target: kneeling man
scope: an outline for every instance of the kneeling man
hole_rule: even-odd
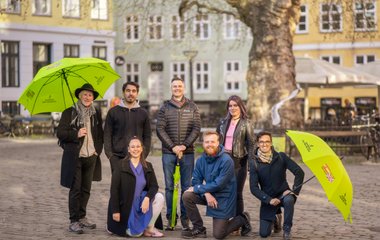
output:
[[[203,134],[203,144],[204,152],[201,157],[197,160],[192,179],[192,185],[183,195],[183,201],[189,218],[193,226],[193,230],[185,230],[181,233],[183,238],[207,237],[206,233],[206,229],[203,225],[203,222],[196,204],[207,205],[206,215],[213,218],[213,236],[217,239],[222,239],[232,232],[237,230],[241,227],[241,235],[245,237],[251,230],[250,219],[249,214],[245,212],[235,217],[237,192],[236,180],[234,172],[234,163],[229,154],[225,153],[223,147],[219,142],[219,134],[214,131],[210,131]]]

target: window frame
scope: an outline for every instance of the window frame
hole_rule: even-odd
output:
[[[212,74],[211,67],[211,63],[207,61],[196,61],[194,62],[193,73],[194,78],[193,81],[193,88],[195,93],[210,93],[211,87],[211,82],[212,84],[211,77],[211,72]],[[196,87],[198,86],[198,73],[200,76],[201,87],[200,88]],[[205,79],[204,78],[206,74],[207,76],[207,88],[204,87],[205,83]],[[201,64],[201,69],[199,72],[197,69],[197,64]],[[207,71],[204,70],[204,64],[207,64]]]
[[[77,18],[77,19],[81,18],[81,1],[79,0],[62,0],[62,16],[65,18]],[[75,15],[70,13],[72,13],[71,9],[70,11],[67,11],[66,6],[66,2],[70,3],[70,7],[72,8],[77,7],[74,5],[77,5],[78,9],[76,14],[76,8],[75,11]]]
[[[320,59],[328,62],[333,64],[342,65],[342,61],[343,61],[342,57],[339,55],[323,55],[319,57],[321,58]],[[334,60],[334,58],[338,58],[339,59],[339,63],[335,63]],[[325,59],[326,57],[327,59],[327,60]]]
[[[171,15],[170,18],[170,36],[171,40],[182,40],[185,38],[186,28],[185,20],[185,16],[180,17],[179,15]],[[176,33],[177,37],[174,37],[174,33]],[[173,18],[175,17],[176,19],[174,20]]]
[[[354,19],[354,23],[353,23],[355,31],[359,32],[364,31],[377,31],[377,14],[376,1],[374,0],[365,0],[365,4],[370,3],[372,3],[374,7],[373,10],[366,10],[364,5],[364,10],[358,10],[356,9],[356,5],[359,1],[355,0],[357,1],[354,1],[353,9]],[[362,25],[363,23],[363,28],[358,28],[357,25],[357,15],[360,14],[367,15],[365,14],[369,12],[369,13],[373,13],[373,18],[374,26],[372,27],[368,27],[368,22],[364,20],[366,20],[366,18],[362,19],[363,20]]]
[[[356,56],[355,54],[354,60],[354,64],[355,66],[359,66],[365,64],[376,61],[376,55],[374,54],[357,54]],[[358,57],[362,57],[363,59],[363,63],[358,63]],[[368,59],[369,57],[373,57],[374,58],[373,61]]]
[[[101,59],[107,61],[107,46],[101,45],[93,45],[92,48],[92,56],[95,58]],[[105,55],[104,53],[104,57],[99,57],[100,49],[104,49]]]
[[[162,41],[163,39],[164,32],[163,23],[164,19],[163,16],[159,15],[152,15],[148,17],[147,26],[147,40],[150,41]],[[160,21],[158,21],[158,18],[160,18]],[[153,21],[150,20],[153,19]]]
[[[141,64],[138,62],[129,62],[125,63],[125,72],[126,82],[131,81],[136,82],[139,84],[141,84]],[[138,66],[138,70],[136,72],[134,69],[135,66]],[[128,71],[128,65],[130,65],[130,67],[131,71]],[[137,77],[137,81],[136,80]]]
[[[12,0],[2,0],[5,2],[0,2],[0,9],[5,9],[4,12],[6,14],[21,14],[21,2],[20,0],[16,0],[16,4],[12,5]]]
[[[1,107],[2,113],[3,115],[7,115],[11,117],[14,117],[16,115],[20,115],[21,108],[19,103],[16,102],[18,101],[12,101],[2,100],[1,102],[2,106]],[[12,109],[15,109],[16,111],[14,114]],[[12,106],[4,106],[6,105],[14,105]],[[11,109],[11,111],[7,110],[10,109]]]
[[[234,81],[228,81],[228,76],[231,74],[238,74],[242,72],[242,62],[239,60],[225,60],[223,66],[224,64],[224,92],[227,93],[234,93],[241,92],[242,88],[242,84],[240,80],[241,79],[238,79]],[[234,68],[236,63],[237,65],[238,63],[238,70],[235,70]],[[231,70],[228,70],[228,64],[231,64]],[[228,83],[231,83],[231,89],[228,89]],[[235,89],[234,84],[238,83],[238,88],[236,88]]]
[[[37,1],[39,2],[44,0],[33,0],[32,3],[32,15],[35,16],[52,16],[52,10],[51,5],[52,7],[51,0],[45,0],[47,5],[47,9],[46,12],[40,11],[40,9],[37,13],[36,10],[37,10],[36,5]]]
[[[138,15],[127,15],[126,17],[125,15],[124,27],[125,31],[124,40],[126,42],[139,42],[141,37],[141,33],[140,18]],[[128,34],[130,34],[131,38],[128,38]],[[128,22],[128,17],[131,21]],[[135,37],[136,35],[137,33],[137,38]],[[131,31],[128,30],[130,29]]]
[[[0,53],[1,57],[1,87],[4,88],[12,88],[16,87],[19,88],[20,86],[20,42],[16,41],[1,41],[0,43],[1,49]],[[17,48],[17,53],[4,53],[3,50],[3,44],[17,44],[17,46],[12,46]],[[12,67],[10,67],[12,64],[12,60],[16,62],[14,62],[15,64],[14,69],[12,72]],[[13,79],[11,79],[12,77],[13,75]],[[9,45],[8,48],[10,48]]]
[[[225,40],[232,40],[237,39],[241,37],[241,22],[233,16],[231,15],[223,14],[223,36]]]
[[[342,32],[343,30],[342,8],[341,4],[333,4],[321,3],[320,6],[320,13],[319,18],[320,32],[325,33]],[[339,29],[333,29],[334,23],[337,22],[335,21],[333,16],[337,13],[339,14]],[[325,23],[326,25],[326,21],[322,21],[324,16],[328,16],[328,21],[327,23],[329,27],[328,29],[324,29],[323,26]],[[324,13],[323,8],[324,5],[328,6],[329,9],[327,13]],[[333,11],[331,8],[335,7],[334,6],[337,8],[337,11]]]
[[[296,34],[305,34],[309,32],[309,20],[308,9],[308,5],[306,4],[302,4],[300,7],[300,19],[298,24],[297,25],[296,30]],[[305,30],[301,30],[300,31],[299,26],[303,24],[305,26]],[[301,22],[301,18],[304,17],[305,19],[305,21],[303,22]],[[305,9],[305,11],[302,11],[302,7],[306,8]]]
[[[193,29],[196,39],[201,40],[209,40],[211,37],[211,30],[210,19],[209,14],[198,14],[194,17],[193,24]],[[207,36],[205,36],[205,28],[207,31]],[[199,21],[197,18],[199,15],[201,18]],[[204,18],[205,15],[207,18],[208,19],[204,20],[203,16]],[[199,36],[197,29],[199,25]]]
[[[37,74],[38,70],[45,66],[50,64],[51,63],[52,49],[52,45],[51,43],[33,42],[33,76],[35,76]],[[35,59],[36,55],[35,48],[37,46],[42,46],[46,47],[46,51],[45,56],[46,57],[45,61],[36,61]]]
[[[80,56],[80,45],[78,44],[64,44],[63,47],[64,57],[75,58],[79,58]],[[73,49],[76,48],[77,48],[77,53],[78,53],[77,55],[73,55]],[[70,54],[67,55],[66,52],[67,47],[69,50]]]
[[[109,16],[108,11],[108,0],[91,0],[91,10],[90,15],[91,19],[96,20],[108,20]],[[96,9],[95,6],[95,1],[98,1],[98,6]],[[105,17],[101,17],[103,16],[101,15],[105,10]],[[102,2],[105,8],[101,8],[102,4],[101,4]]]

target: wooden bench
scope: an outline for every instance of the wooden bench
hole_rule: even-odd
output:
[[[368,148],[367,154],[366,158],[369,159],[371,150],[374,146],[372,141],[364,145],[360,143],[361,136],[369,135],[367,131],[339,131],[333,130],[335,131],[309,131],[307,132],[318,136],[328,143],[328,144],[333,150],[344,149],[349,149],[350,151],[354,148]],[[289,149],[289,155],[290,157],[295,147],[294,143],[288,138],[287,138]]]

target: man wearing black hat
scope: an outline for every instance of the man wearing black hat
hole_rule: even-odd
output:
[[[57,131],[57,136],[64,151],[62,156],[61,173],[61,185],[70,189],[69,194],[69,206],[70,222],[69,231],[80,234],[83,233],[83,228],[88,228],[92,229],[96,228],[96,224],[89,222],[86,216],[86,208],[90,195],[92,181],[101,181],[101,165],[100,156],[103,146],[103,134],[101,114],[97,111],[93,105],[93,101],[98,97],[99,93],[95,90],[91,84],[85,84],[80,88],[76,89],[75,95],[79,100],[74,106],[67,109],[63,112]]]

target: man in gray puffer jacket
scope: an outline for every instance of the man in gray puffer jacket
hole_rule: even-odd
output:
[[[179,158],[181,181],[181,199],[180,203],[181,209],[181,223],[184,230],[189,228],[189,222],[182,199],[183,192],[190,187],[192,174],[194,167],[194,144],[200,133],[200,116],[198,108],[194,102],[184,97],[184,81],[178,77],[171,80],[171,85],[172,99],[165,101],[158,114],[157,125],[157,134],[162,143],[162,158],[165,181],[165,192],[167,208],[167,212],[166,216],[169,221],[167,230],[174,230],[170,224],[172,209],[173,192],[174,186],[173,175],[178,157]]]

